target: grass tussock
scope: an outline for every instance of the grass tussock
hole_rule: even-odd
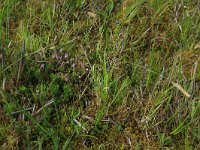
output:
[[[200,149],[200,117],[200,69],[199,65],[200,51],[200,2],[192,0],[108,0],[97,1],[85,0],[48,0],[44,1],[34,0],[6,0],[0,4],[0,46],[1,50],[0,89],[0,149],[137,149]]]

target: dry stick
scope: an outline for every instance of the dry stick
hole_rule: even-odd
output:
[[[73,121],[80,127],[85,131],[87,132],[87,130],[79,121],[74,118],[73,117]]]
[[[175,87],[183,93],[187,98],[191,98],[191,95],[187,92],[184,90],[182,86],[172,81],[173,86]]]
[[[50,100],[43,106],[36,112],[33,114],[36,115],[37,114],[46,107],[53,103],[55,101],[52,99]]]
[[[11,115],[23,112],[28,110],[32,110],[34,108],[32,107],[25,109],[13,112],[5,114],[5,116]]]
[[[132,143],[130,137],[128,137],[126,136],[128,143],[131,149],[132,146]]]
[[[24,39],[21,51],[21,58],[18,71],[17,82],[18,83],[20,78],[21,78],[22,73],[24,68],[25,62],[25,56],[24,58],[25,50],[25,41]]]

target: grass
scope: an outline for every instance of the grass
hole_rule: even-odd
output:
[[[0,72],[0,149],[136,149],[200,149],[200,143],[200,92],[200,69],[199,65],[200,49],[200,14],[200,2],[191,0],[118,0],[100,1],[78,0],[53,0],[40,1],[8,0],[0,4],[0,41],[2,66]]]

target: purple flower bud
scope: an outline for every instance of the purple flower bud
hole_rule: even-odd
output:
[[[45,64],[41,64],[40,66],[40,70],[44,70]]]
[[[41,51],[37,53],[39,54],[39,55],[42,59],[43,55]]]
[[[80,62],[82,69],[85,69],[85,67],[84,63]]]

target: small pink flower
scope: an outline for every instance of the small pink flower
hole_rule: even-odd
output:
[[[41,58],[43,57],[43,55],[41,51],[38,53]]]
[[[84,63],[80,62],[82,69],[85,69],[85,67]]]
[[[40,66],[40,70],[44,70],[45,64],[41,64]]]

